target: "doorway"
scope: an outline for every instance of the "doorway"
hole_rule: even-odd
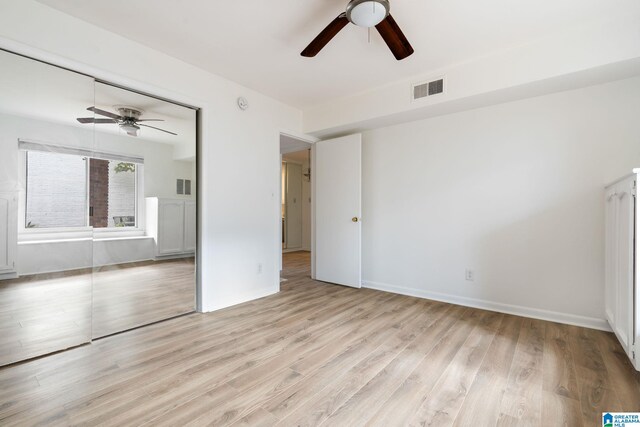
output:
[[[312,279],[329,283],[359,288],[362,284],[361,267],[361,167],[362,137],[359,133],[310,143],[281,133],[280,138],[281,190],[279,227],[281,234],[282,243],[278,245],[278,250],[286,253],[307,253],[309,275]],[[309,223],[307,230],[298,223],[298,211],[308,208],[309,215],[302,218],[301,222]],[[281,280],[287,280],[287,267],[281,258]],[[294,205],[298,197],[303,197],[301,206]],[[301,244],[299,237],[307,235],[309,239]],[[301,174],[303,178],[300,190],[298,180]]]
[[[310,182],[310,169],[309,164],[310,150],[307,150],[284,154],[282,162],[282,210],[282,244],[283,252],[304,251],[310,251],[311,247],[310,241],[311,237]]]
[[[298,275],[303,271],[309,277],[311,267],[311,146],[309,142],[281,134],[280,146],[281,152],[280,213],[281,245],[281,283],[290,279],[293,274]]]

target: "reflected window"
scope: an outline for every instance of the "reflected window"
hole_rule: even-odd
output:
[[[87,170],[86,159],[80,156],[55,153],[37,152],[27,152],[26,183],[26,211],[25,228],[42,228],[81,227],[86,226],[87,196]]]
[[[95,228],[118,227],[136,227],[136,165],[132,163],[110,160],[90,159],[90,182],[89,195],[90,199],[89,220],[89,225]]]
[[[132,163],[116,161],[110,160],[109,166],[108,221],[108,227],[132,227],[136,226],[136,206],[137,194],[136,165]]]
[[[136,227],[136,203],[138,191],[137,165],[129,162],[91,158],[85,156],[50,152],[28,151],[26,155],[26,195],[25,228],[54,228],[77,227],[111,228]]]

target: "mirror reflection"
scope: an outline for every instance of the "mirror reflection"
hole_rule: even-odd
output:
[[[196,187],[196,112],[189,108],[98,82],[88,77],[0,50],[0,249],[0,366],[90,342],[95,339],[195,311]]]
[[[82,105],[93,102],[95,81],[91,78],[5,52],[0,52],[0,366],[88,342],[91,336],[91,318],[93,247],[91,227],[87,220],[86,178],[87,159],[69,154],[73,150],[91,151],[93,147],[93,129],[76,127],[73,118],[83,110]]]
[[[94,234],[93,315],[93,337],[97,338],[193,311],[195,307],[195,266],[194,262],[196,227],[195,177],[196,126],[194,110],[112,86],[96,82],[95,123],[95,152],[99,155],[93,160],[89,184],[91,188],[90,217]],[[79,118],[91,125],[91,116]]]

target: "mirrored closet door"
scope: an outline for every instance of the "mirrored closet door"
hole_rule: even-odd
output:
[[[0,366],[89,343],[93,340],[195,311],[196,189],[196,110],[98,82],[90,77],[0,50]]]
[[[94,237],[93,304],[93,338],[102,337],[190,312],[195,310],[196,187],[196,112],[192,109],[102,83],[96,83],[95,92],[96,119],[95,130],[95,157],[92,161],[91,185],[92,189],[92,221]]]
[[[85,110],[86,105],[92,105],[94,97],[94,80],[90,78],[0,50],[0,366],[90,342],[91,334],[92,270],[93,262],[93,230],[88,214],[89,195],[88,190],[89,153],[93,151],[94,138],[93,125],[82,127],[77,125],[76,116],[94,113]]]

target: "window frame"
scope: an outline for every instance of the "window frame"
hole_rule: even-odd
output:
[[[20,155],[19,170],[21,183],[19,192],[18,215],[20,219],[18,226],[18,242],[46,241],[59,240],[71,240],[87,238],[87,233],[92,232],[93,240],[128,237],[145,236],[144,205],[144,163],[136,163],[135,178],[135,205],[134,209],[135,227],[113,227],[95,228],[89,225],[90,193],[90,163],[89,159],[94,157],[78,154],[87,159],[85,172],[86,182],[85,226],[79,227],[50,227],[26,228],[27,157],[27,153],[31,150],[21,150]]]

